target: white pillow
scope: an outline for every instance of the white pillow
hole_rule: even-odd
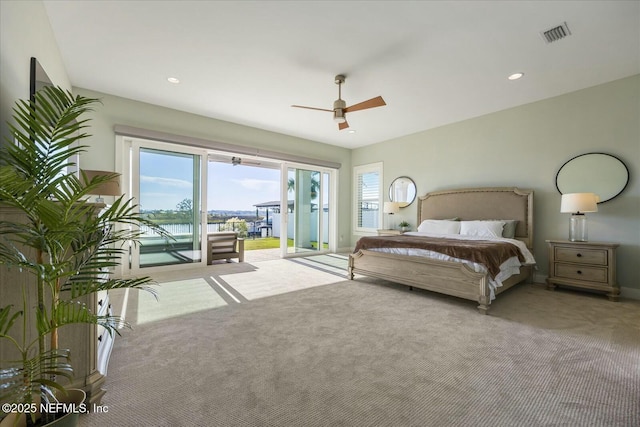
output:
[[[422,232],[440,234],[459,234],[460,230],[460,221],[442,220],[425,220],[418,226],[418,232]]]
[[[504,221],[460,221],[460,234],[463,235],[487,237],[502,237],[502,233],[505,223]]]

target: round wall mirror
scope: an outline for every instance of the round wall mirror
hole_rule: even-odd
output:
[[[391,202],[398,202],[401,208],[408,206],[415,200],[416,194],[416,186],[414,182],[411,178],[404,176],[394,179],[389,188],[389,198]]]
[[[575,157],[563,164],[556,176],[556,186],[560,194],[591,192],[599,196],[599,204],[612,199],[621,193],[627,185],[629,180],[629,171],[625,164],[615,156],[603,153],[587,153]]]

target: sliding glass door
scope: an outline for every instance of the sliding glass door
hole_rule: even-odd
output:
[[[186,149],[171,147],[158,143],[140,141],[133,144],[131,152],[131,192],[139,203],[140,213],[147,219],[163,228],[172,238],[160,236],[147,228],[143,228],[140,244],[132,247],[131,268],[136,269],[182,264],[201,264],[206,262],[202,249],[203,221],[202,174],[207,172],[202,171],[203,154]]]
[[[282,197],[286,202],[286,210],[284,206],[280,208],[287,214],[282,217],[285,224],[282,228],[288,232],[281,237],[281,246],[285,255],[319,252],[330,250],[333,242],[331,238],[333,229],[331,193],[330,188],[332,180],[332,172],[313,168],[287,166],[286,197]]]
[[[207,224],[207,209],[212,209],[223,215],[233,212],[234,223],[247,223],[246,233],[251,242],[245,242],[245,251],[258,250],[270,250],[273,239],[279,238],[280,256],[286,257],[335,251],[337,243],[336,230],[337,170],[303,164],[253,157],[245,159],[233,154],[144,139],[118,136],[119,146],[123,149],[116,151],[116,159],[127,193],[141,214],[164,229],[172,238],[164,237],[142,228],[141,245],[131,244],[127,262],[123,262],[122,274],[138,274],[142,269],[146,275],[153,271],[206,266],[206,233],[219,231],[215,223]],[[211,184],[211,189],[216,191],[208,196],[209,160],[230,162],[223,176],[213,176],[217,182]],[[278,170],[275,176],[254,173],[265,168]],[[243,168],[245,175],[239,177],[235,172],[243,165],[257,167]],[[280,189],[279,194],[264,190],[278,184]],[[265,191],[252,191],[258,187]],[[233,192],[226,191],[235,185]]]

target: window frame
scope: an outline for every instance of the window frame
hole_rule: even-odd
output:
[[[353,167],[353,190],[354,194],[353,201],[353,226],[354,234],[363,234],[376,233],[383,219],[382,210],[382,205],[384,200],[383,183],[383,162],[377,162]],[[359,207],[361,203],[359,196],[361,193],[359,186],[360,181],[357,177],[370,173],[378,173],[378,213],[377,218],[378,228],[362,227],[359,221]]]

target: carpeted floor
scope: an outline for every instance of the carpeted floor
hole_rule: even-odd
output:
[[[204,307],[141,323],[117,338],[107,377],[107,392],[102,402],[109,412],[81,416],[82,426],[636,426],[640,425],[640,301],[609,302],[604,296],[560,290],[552,293],[536,285],[520,285],[500,295],[488,317],[478,314],[474,303],[372,279],[347,281],[327,270],[311,272],[328,281],[318,286],[306,286],[291,292],[248,298],[233,284],[234,273],[215,276],[239,302],[226,295],[224,304],[204,301]],[[267,275],[275,274],[263,265],[257,265]],[[224,268],[249,269],[235,264]],[[204,284],[196,280],[191,284],[198,288]],[[205,275],[202,280],[215,288]]]

